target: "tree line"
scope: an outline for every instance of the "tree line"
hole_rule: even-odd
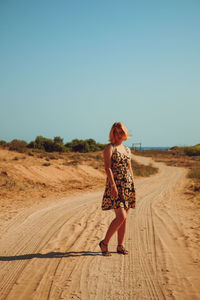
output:
[[[53,139],[44,137],[42,136],[37,136],[34,141],[32,141],[29,143],[23,140],[15,139],[10,142],[7,142],[3,140],[0,140],[0,146],[3,148],[7,148],[10,150],[14,150],[20,152],[27,152],[29,148],[33,150],[31,151],[36,151],[57,152],[80,152],[82,153],[99,151],[104,149],[105,145],[105,144],[98,143],[93,139],[84,139],[86,140],[78,139],[74,139],[70,142],[68,142],[64,144],[63,140],[64,139],[59,136],[54,137]]]

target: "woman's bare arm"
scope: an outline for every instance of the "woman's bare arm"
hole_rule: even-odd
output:
[[[111,157],[113,152],[112,145],[111,146],[110,144],[106,146],[104,150],[104,165],[107,176],[111,186],[114,186],[115,184],[114,178],[111,167]]]
[[[111,195],[113,198],[117,198],[118,197],[118,193],[117,186],[116,186],[113,174],[111,167],[111,158],[113,151],[112,145],[108,144],[104,150],[104,163],[105,169],[109,182],[111,186]]]

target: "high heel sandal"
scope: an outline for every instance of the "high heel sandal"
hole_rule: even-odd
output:
[[[99,246],[101,250],[103,256],[111,256],[111,253],[110,252],[106,250],[107,251],[102,251],[102,244],[107,247],[107,243],[106,245],[103,241],[104,240],[100,241]]]
[[[128,250],[125,249],[123,245],[122,245],[118,245],[117,249],[117,253],[121,254],[126,255],[128,254]],[[121,250],[118,249],[119,246],[120,246]]]

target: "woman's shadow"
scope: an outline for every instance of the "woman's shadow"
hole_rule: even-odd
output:
[[[68,252],[51,252],[44,254],[39,253],[29,254],[25,254],[14,256],[0,256],[0,261],[9,261],[22,260],[26,260],[36,258],[61,258],[70,257],[89,256],[100,256],[102,255],[101,252],[84,251],[74,252],[76,251],[72,251]]]

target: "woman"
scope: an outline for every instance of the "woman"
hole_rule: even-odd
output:
[[[110,130],[109,139],[111,143],[106,146],[104,150],[104,160],[105,170],[107,175],[106,186],[102,202],[102,210],[107,210],[114,209],[115,214],[116,216],[111,223],[108,229],[104,239],[99,243],[103,256],[111,256],[111,254],[108,250],[108,244],[113,234],[117,231],[118,236],[118,240],[117,253],[125,255],[129,252],[124,248],[123,244],[126,230],[126,221],[129,209],[131,208],[135,208],[135,191],[134,186],[133,173],[131,165],[131,153],[130,149],[122,144],[123,141],[127,140],[130,136],[125,126],[120,122],[115,122]]]

